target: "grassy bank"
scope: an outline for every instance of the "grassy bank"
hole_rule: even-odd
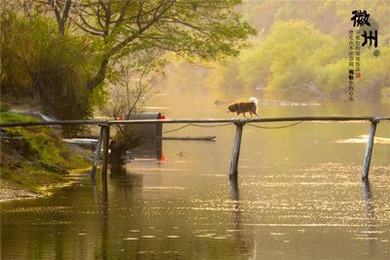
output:
[[[2,187],[10,187],[14,189],[21,189],[42,194],[52,187],[60,185],[65,182],[64,176],[72,169],[86,168],[90,165],[81,155],[63,143],[59,134],[57,131],[47,127],[30,127],[28,128],[9,128],[0,130],[1,151],[0,164],[0,175]],[[11,122],[26,122],[37,121],[35,117],[8,112],[0,112],[0,120],[2,123]]]

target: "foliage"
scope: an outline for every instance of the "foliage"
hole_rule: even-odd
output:
[[[362,98],[373,100],[378,100],[381,96],[381,92],[385,95],[385,89],[390,87],[390,74],[388,73],[390,70],[390,46],[386,46],[381,48],[380,55],[375,57],[374,50],[370,50],[364,53],[362,57],[362,66],[361,68],[362,72],[362,76],[357,85],[357,94]]]
[[[388,72],[388,51],[390,40],[390,34],[387,15],[389,8],[377,1],[358,1],[336,2],[332,1],[314,2],[281,2],[247,1],[243,9],[244,14],[260,33],[256,38],[251,40],[251,47],[243,50],[240,56],[231,58],[222,64],[215,64],[213,69],[204,73],[205,80],[198,80],[198,76],[193,74],[194,69],[185,70],[187,65],[173,64],[165,80],[165,84],[177,82],[176,75],[180,75],[180,85],[191,85],[193,81],[198,83],[208,90],[214,90],[219,97],[236,98],[238,92],[242,96],[256,95],[268,98],[293,100],[338,99],[347,99],[349,61],[348,60],[348,30],[352,29],[351,18],[351,12],[356,9],[367,10],[370,14],[371,30],[379,29],[379,55],[373,55],[374,49],[366,46],[361,49],[361,78],[354,81],[354,90],[356,99],[365,99],[378,100],[382,97],[388,97],[386,89],[390,87]],[[188,76],[182,77],[186,72]]]
[[[315,92],[317,88],[313,87],[317,77],[316,68],[325,59],[330,59],[326,56],[332,56],[331,52],[334,52],[339,47],[332,44],[332,38],[323,34],[314,28],[312,24],[302,21],[291,20],[287,22],[277,22],[272,31],[268,37],[243,53],[239,58],[233,61],[238,72],[238,81],[235,87],[237,89],[241,86],[250,93],[256,90],[263,90],[269,95],[274,96],[285,95],[292,96],[293,92],[307,89]],[[231,77],[232,73],[228,71],[225,77]],[[223,85],[223,89],[232,87]],[[333,47],[329,51],[329,45]],[[324,52],[330,52],[326,55]],[[213,77],[212,73],[209,77]]]
[[[227,56],[235,56],[246,43],[246,39],[255,32],[242,18],[237,9],[241,1],[237,0],[215,1],[186,1],[164,0],[148,1],[74,0],[52,1],[17,0],[9,2],[2,2],[0,42],[1,46],[0,55],[3,66],[0,73],[1,91],[6,96],[28,96],[39,99],[45,112],[61,119],[82,119],[92,115],[93,105],[104,103],[111,99],[104,96],[110,92],[105,88],[118,82],[117,75],[121,73],[119,67],[124,66],[145,75],[157,71],[161,72],[166,62],[163,56],[167,51],[191,61],[201,61],[221,60]]]
[[[150,93],[151,89],[151,83],[152,77],[145,75],[143,68],[138,73],[129,65],[119,65],[114,76],[111,77],[112,84],[109,85],[107,90],[109,98],[102,108],[103,113],[117,120],[128,120],[135,114],[140,112],[139,108]],[[114,139],[110,143],[111,157],[111,163],[115,164],[119,164],[123,163],[122,156],[124,156],[128,150],[134,148],[139,144],[140,140],[139,138],[135,137],[130,127],[116,125],[117,129]]]
[[[28,96],[39,99],[44,113],[63,119],[80,119],[89,117],[92,113],[92,106],[89,92],[85,89],[85,85],[90,76],[93,67],[94,55],[91,51],[86,51],[86,47],[89,43],[88,39],[58,35],[54,25],[44,17],[40,16],[25,18],[10,14],[10,17],[3,17],[1,22],[8,30],[2,32],[1,56],[3,68],[1,83],[2,94],[19,97]]]
[[[245,45],[245,41],[254,31],[246,22],[242,21],[241,15],[236,11],[236,7],[241,3],[237,0],[217,1],[183,1],[167,0],[145,1],[107,1],[86,0],[82,1],[67,0],[73,10],[69,12],[75,24],[81,31],[102,39],[101,44],[101,57],[99,69],[86,85],[90,91],[104,81],[110,69],[115,68],[115,64],[121,61],[122,57],[132,57],[135,65],[144,58],[148,60],[158,58],[164,51],[172,52],[187,59],[218,60],[226,56],[237,55],[239,49]],[[57,18],[56,8],[58,4],[54,3],[52,6]]]
[[[146,96],[150,90],[150,79],[144,77],[143,73],[137,73],[132,70],[129,66],[119,65],[114,77],[112,77],[112,83],[108,86],[107,90],[109,98],[103,107],[102,111],[107,115],[115,119],[129,119],[131,115],[137,112],[137,110],[144,100]]]

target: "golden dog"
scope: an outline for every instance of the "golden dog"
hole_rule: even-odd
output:
[[[250,116],[256,115],[259,116],[259,114],[257,112],[257,107],[258,101],[256,98],[252,97],[248,99],[250,100],[249,101],[237,102],[229,105],[228,108],[228,112],[235,112],[237,113],[237,117],[241,114],[243,114],[245,118],[246,117],[246,113],[250,113]]]

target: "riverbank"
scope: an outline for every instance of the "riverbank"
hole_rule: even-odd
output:
[[[68,185],[68,181],[65,177],[71,170],[78,169],[84,169],[90,167],[87,158],[90,152],[84,150],[69,146],[62,142],[59,130],[52,129],[47,127],[31,127],[29,128],[12,128],[0,130],[0,145],[1,149],[0,158],[0,178],[1,182],[0,197],[0,201],[12,200],[38,197],[48,195],[53,188]],[[16,122],[37,121],[35,117],[9,112],[0,112],[0,119],[2,123],[11,122]]]

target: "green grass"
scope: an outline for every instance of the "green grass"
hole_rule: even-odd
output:
[[[35,118],[31,116],[21,114],[13,113],[15,112],[10,112],[6,111],[8,112],[0,112],[0,123],[8,123],[27,122],[36,122],[39,121]],[[3,102],[1,105],[2,106],[6,106]]]
[[[58,133],[54,130],[47,127],[32,127],[24,128],[18,127],[16,128],[9,128],[4,130],[6,137],[1,139],[1,159],[0,166],[1,174],[0,178],[8,183],[12,183],[19,187],[32,191],[39,192],[54,184],[59,184],[64,181],[64,175],[68,170],[88,167],[90,165],[79,155],[75,155],[62,141]],[[0,112],[0,123],[21,122],[29,122],[38,120],[30,116],[23,115],[10,112]]]

